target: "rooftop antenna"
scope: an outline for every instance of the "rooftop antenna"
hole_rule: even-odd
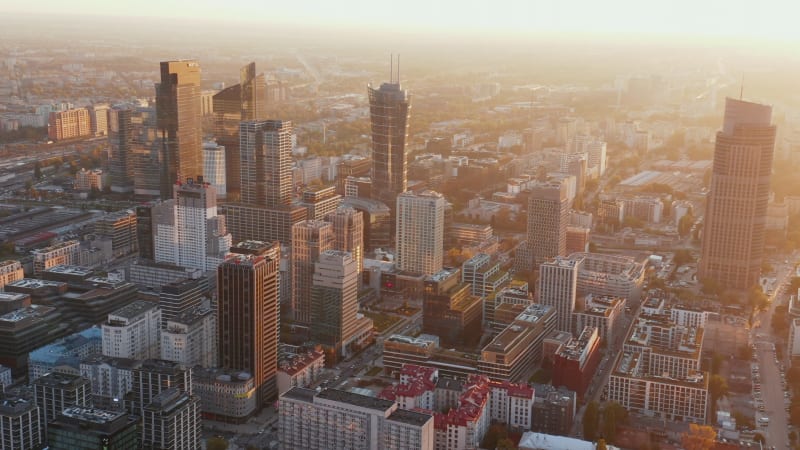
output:
[[[390,85],[393,81],[393,54],[390,54]]]
[[[744,78],[744,74],[742,74],[742,78],[740,92],[740,100],[744,99],[743,98],[743,92]]]
[[[398,53],[397,70],[397,84],[400,84],[400,56]]]

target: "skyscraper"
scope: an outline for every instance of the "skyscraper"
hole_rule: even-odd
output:
[[[132,192],[134,185],[134,171],[133,156],[134,134],[132,119],[135,112],[131,107],[115,107],[108,111],[109,161],[111,191],[116,192]]]
[[[226,88],[214,95],[213,102],[214,130],[218,143],[225,148],[226,170],[226,180],[228,189],[234,198],[238,197],[241,187],[239,133],[239,123],[243,121],[254,121],[266,119],[266,83],[264,74],[256,75],[255,63],[252,62],[240,69],[240,83]]]
[[[758,283],[763,259],[766,219],[771,173],[776,135],[776,127],[771,124],[772,107],[765,105],[727,98],[722,131],[717,131],[710,189],[708,195],[703,234],[703,244],[699,270],[699,277],[713,280],[723,287],[746,289]]]
[[[333,228],[330,223],[321,221],[308,220],[295,224],[292,228],[291,274],[292,278],[292,309],[294,320],[304,324],[311,324],[311,288],[315,269],[314,265],[322,253],[333,248],[334,243]]]
[[[219,363],[224,368],[249,371],[254,378],[259,406],[276,399],[278,395],[276,377],[278,364],[277,357],[280,325],[279,276],[280,249],[278,245],[255,241],[247,241],[232,247],[232,253],[218,268],[217,276],[218,302],[217,314]]]
[[[396,263],[399,270],[418,274],[431,275],[440,271],[443,266],[444,213],[446,202],[442,194],[432,191],[427,191],[417,194],[410,191],[398,195],[396,202],[397,207],[396,222]]]
[[[557,256],[566,256],[566,229],[569,223],[570,202],[568,198],[566,185],[561,182],[537,183],[531,190],[528,207],[527,241],[531,256],[533,259],[531,269]]]
[[[321,253],[318,260],[315,264],[311,292],[311,339],[325,347],[327,351],[326,362],[330,356],[334,362],[347,353],[346,344],[355,332],[358,307],[358,279],[357,264],[350,253],[334,250],[328,250]]]
[[[373,198],[382,202],[394,210],[397,196],[407,190],[407,150],[406,143],[407,139],[411,106],[410,97],[406,91],[401,88],[398,69],[397,81],[391,79],[389,83],[382,83],[378,90],[368,85],[368,93],[370,109],[372,144],[372,192]]]
[[[204,270],[215,270],[216,266],[223,260],[231,244],[231,235],[227,232],[224,217],[217,214],[216,191],[214,187],[201,181],[196,183],[176,184],[174,188],[174,204],[170,201],[161,204],[163,208],[172,213],[172,218],[164,214],[164,223],[153,223],[154,233],[154,257],[156,262],[165,262],[183,267]]]
[[[270,208],[276,208],[290,204],[292,191],[291,172],[292,125],[291,121],[273,120],[265,121],[245,121],[240,124],[240,157],[241,201],[246,204],[256,206]]]
[[[364,245],[364,226],[363,213],[351,207],[341,206],[327,216],[326,221],[330,222],[333,226],[334,242],[334,250],[349,252],[352,256],[356,263],[359,280],[363,269]]]
[[[539,268],[540,272],[539,281],[538,304],[554,307],[556,311],[556,330],[572,333],[572,317],[575,307],[577,291],[577,281],[580,261],[558,258],[551,261],[543,262]]]
[[[201,72],[199,63],[195,60],[161,61],[160,68],[161,82],[156,85],[157,121],[158,136],[161,143],[162,161],[161,194],[164,199],[173,197],[172,185],[189,177],[193,178],[203,174],[203,157],[201,149],[201,113],[200,90]]]
[[[227,195],[226,164],[225,153],[225,148],[213,142],[206,142],[203,144],[204,160],[204,169],[203,173],[205,181],[215,187],[218,199],[225,199]]]

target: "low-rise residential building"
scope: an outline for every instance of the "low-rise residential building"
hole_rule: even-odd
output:
[[[0,291],[2,291],[5,285],[12,282],[24,279],[24,271],[20,262],[16,260],[8,260],[6,261],[0,262]]]
[[[90,381],[92,400],[92,404],[106,409],[119,410],[125,407],[124,401],[126,396],[132,389],[132,371],[141,363],[136,360],[124,358],[118,358],[101,355],[96,355],[85,359],[80,362],[80,375]]]
[[[282,394],[294,387],[308,387],[320,376],[325,364],[325,357],[324,352],[315,349],[310,351],[293,354],[279,361],[277,376],[277,382],[279,394]]]
[[[46,270],[59,265],[78,265],[80,261],[80,243],[76,240],[70,240],[40,249],[32,251],[34,276],[39,277]]]
[[[434,419],[431,414],[400,409],[396,402],[328,388],[318,393],[313,390],[302,388],[292,388],[281,396],[279,403],[279,435],[282,448],[324,449],[329,448],[356,448],[370,450],[389,448],[401,450],[434,450]]]
[[[31,382],[48,373],[55,371],[76,374],[80,373],[80,360],[102,353],[102,330],[96,326],[65,337],[45,346],[39,348],[29,353],[28,360],[28,378]]]

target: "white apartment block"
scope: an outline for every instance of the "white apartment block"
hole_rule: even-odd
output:
[[[161,318],[161,311],[156,303],[143,301],[136,301],[109,314],[108,319],[102,326],[102,355],[120,358],[126,358],[142,360],[160,357],[159,346],[159,337]]]
[[[99,355],[82,360],[80,364],[80,375],[89,380],[91,386],[92,394],[95,398],[101,397],[107,400],[119,399],[123,399],[127,393],[132,390],[132,370],[138,364],[135,360],[124,358],[116,358]]]
[[[443,196],[437,192],[427,191],[418,194],[408,191],[397,196],[396,239],[396,265],[399,270],[418,274],[431,275],[440,271],[443,267],[444,223],[444,213],[446,202]]]
[[[522,431],[526,431],[531,429],[533,422],[534,389],[527,384],[523,383],[516,384],[505,381],[489,381],[490,395],[490,412],[492,420],[505,423],[514,430]]]
[[[400,409],[396,402],[328,388],[318,393],[313,390],[302,388],[293,388],[281,396],[279,404],[279,435],[282,448],[324,449],[341,448],[372,450],[386,449],[409,450],[434,450],[434,420],[432,415]]]
[[[32,251],[33,259],[34,276],[39,277],[45,271],[53,267],[60,265],[79,265],[80,261],[80,243],[76,240],[70,240],[44,248]]]
[[[165,328],[161,330],[160,343],[160,355],[161,359],[178,362],[188,367],[201,366],[205,368],[217,366],[217,333],[216,314],[212,309],[198,307],[187,311],[172,319],[167,321]]]
[[[705,328],[709,316],[709,312],[693,307],[681,305],[675,305],[670,308],[670,316],[672,321],[681,326],[699,328]]]
[[[540,267],[539,288],[538,292],[539,304],[551,306],[556,309],[556,330],[572,333],[572,316],[575,309],[577,290],[577,282],[580,263],[573,260],[558,257],[551,261],[542,263]]]
[[[24,279],[24,271],[20,262],[15,260],[9,260],[0,263],[0,291],[4,290],[4,286],[9,283]]]

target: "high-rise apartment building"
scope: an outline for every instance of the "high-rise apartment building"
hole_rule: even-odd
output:
[[[167,202],[160,204],[165,210],[162,223],[154,220],[155,236],[154,234],[155,261],[204,271],[213,270],[224,258],[231,244],[232,239],[226,228],[225,217],[217,214],[216,189],[207,183],[200,181],[174,185],[174,204]]]
[[[333,227],[329,222],[307,220],[296,224],[292,228],[292,248],[291,259],[292,297],[291,301],[293,316],[296,321],[305,324],[311,323],[311,287],[313,283],[314,265],[323,252],[334,249],[334,240]]]
[[[109,125],[108,121],[109,117],[109,104],[93,104],[87,108],[89,112],[90,122],[91,134],[95,136],[106,136],[109,131]]]
[[[557,256],[566,256],[566,233],[569,220],[570,203],[567,193],[567,188],[565,184],[560,182],[548,182],[535,184],[531,189],[528,206],[527,242],[533,259],[530,268],[535,268],[540,264]]]
[[[399,270],[418,274],[431,275],[440,271],[443,267],[444,217],[446,202],[442,194],[431,191],[427,191],[417,194],[409,191],[401,194],[397,197],[396,230],[396,263]]]
[[[159,346],[160,342],[161,311],[157,303],[139,300],[125,306],[108,315],[108,319],[102,326],[103,336],[102,341],[103,355],[119,358],[139,359],[137,360],[156,358],[160,356]]]
[[[333,362],[347,353],[346,344],[355,333],[358,308],[358,277],[357,264],[350,253],[334,250],[326,250],[320,254],[315,264],[311,290],[310,321],[313,325],[310,329],[312,340],[321,344],[325,347],[329,356],[326,360]]]
[[[157,123],[158,137],[161,145],[162,159],[161,193],[162,199],[173,198],[173,186],[178,182],[190,178],[194,178],[203,173],[201,110],[200,94],[201,70],[196,59],[160,62],[160,83],[156,84]]]
[[[373,198],[382,202],[394,210],[396,203],[396,197],[407,190],[407,139],[411,106],[410,97],[401,87],[398,73],[398,80],[392,80],[388,83],[382,83],[378,90],[368,85],[368,92],[370,111],[372,146],[372,194]]]
[[[63,111],[50,112],[48,123],[48,138],[54,140],[64,140],[90,136],[91,134],[91,123],[89,111],[85,108],[79,108],[77,109],[71,109]]]
[[[364,225],[363,212],[355,210],[353,207],[341,206],[328,215],[325,220],[333,225],[333,229],[334,241],[333,248],[340,251],[349,252],[356,262],[359,279],[363,270],[364,246]]]
[[[239,126],[241,121],[256,121],[266,119],[266,83],[264,74],[256,75],[255,63],[252,62],[240,69],[240,83],[226,88],[214,95],[213,100],[214,131],[219,145],[224,147],[226,183],[228,189],[234,198],[238,198],[241,189]]]
[[[204,180],[216,188],[218,199],[225,199],[227,195],[226,165],[225,152],[225,148],[213,142],[203,142],[204,164],[204,168],[203,172]]]
[[[264,121],[245,121],[241,123],[239,131],[240,153],[241,200],[244,204],[268,208],[276,208],[289,205],[291,201],[292,187],[291,161],[292,138],[292,125],[291,121],[275,120]]]
[[[758,283],[763,260],[767,207],[769,200],[770,182],[776,134],[776,128],[771,122],[772,107],[765,105],[727,98],[722,130],[717,132],[710,188],[708,196],[703,233],[703,247],[698,273],[699,277],[716,281],[719,285],[729,288],[746,289]]]
[[[572,324],[577,292],[577,284],[580,262],[567,259],[557,258],[551,261],[542,263],[540,267],[538,298],[538,304],[552,306],[556,311],[556,330],[572,333],[573,329]]]
[[[144,405],[141,425],[142,433],[141,448],[147,450],[169,449],[174,450],[193,450],[201,448],[200,443],[201,421],[198,397],[182,391],[176,388],[168,388],[153,397],[151,403]]]
[[[258,395],[258,407],[277,398],[277,387],[276,376],[278,363],[277,359],[280,323],[279,282],[279,272],[280,250],[278,245],[248,240],[233,247],[228,259],[217,268],[218,308],[217,312],[219,363],[224,368],[245,370],[253,375]]]

